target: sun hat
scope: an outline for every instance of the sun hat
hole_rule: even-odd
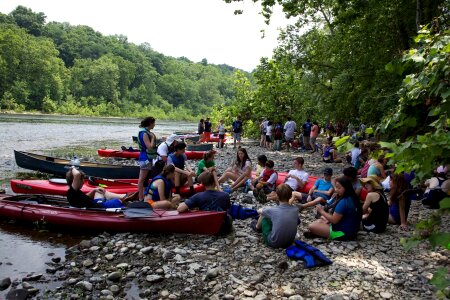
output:
[[[371,175],[365,178],[361,178],[360,181],[363,183],[370,183],[372,185],[373,189],[378,190],[383,189],[383,188],[377,176],[375,175]]]
[[[181,140],[176,134],[172,134],[168,137],[167,137],[166,141],[169,146],[172,145],[173,142],[176,141],[180,142]]]

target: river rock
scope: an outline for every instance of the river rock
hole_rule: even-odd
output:
[[[42,278],[43,274],[28,274],[26,277],[22,278],[22,281],[36,281]]]
[[[391,299],[393,295],[391,293],[387,292],[381,292],[380,295],[383,299]]]
[[[5,299],[8,300],[24,300],[28,298],[29,296],[29,292],[25,289],[11,289],[7,294]]]
[[[93,263],[92,259],[87,259],[83,261],[82,265],[87,268],[88,268],[94,265],[94,261]]]
[[[8,276],[7,278],[5,278],[1,280],[0,281],[0,290],[4,290],[8,288],[11,284],[11,280]]]
[[[92,283],[85,281],[79,281],[81,282],[77,282],[76,286],[82,287],[84,290],[88,291],[92,291],[93,287]]]
[[[155,283],[160,282],[164,280],[164,277],[163,277],[159,275],[153,274],[155,275],[147,275],[146,277],[146,281],[153,283]]]
[[[113,282],[117,282],[120,281],[121,277],[122,277],[122,273],[117,271],[115,272],[113,272],[108,275],[107,279]]]
[[[149,246],[150,247],[145,247],[141,249],[140,248],[140,252],[144,254],[148,254],[153,252],[153,247]]]

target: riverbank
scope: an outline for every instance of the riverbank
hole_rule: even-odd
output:
[[[304,268],[302,261],[289,260],[282,249],[272,249],[264,246],[261,236],[255,233],[248,227],[250,220],[235,220],[233,233],[223,238],[204,236],[182,235],[116,234],[104,233],[68,249],[66,258],[49,257],[47,273],[31,275],[25,278],[12,278],[14,288],[27,290],[33,293],[40,292],[49,298],[137,299],[141,298],[156,299],[331,299],[435,299],[435,291],[428,281],[438,266],[449,266],[449,252],[439,249],[432,251],[425,242],[407,253],[400,244],[400,239],[412,235],[412,225],[408,232],[400,231],[397,226],[389,226],[385,234],[359,233],[357,241],[345,242],[333,242],[317,239],[304,241],[318,248],[334,262],[331,266],[308,269]],[[275,161],[275,168],[279,171],[289,171],[294,157],[301,156],[305,158],[305,168],[311,175],[320,176],[325,165],[318,154],[264,151],[251,141],[246,141],[244,145],[254,163],[260,153]],[[411,225],[428,217],[432,211],[424,209],[419,202],[413,202],[408,220]],[[236,152],[229,144],[215,159],[220,172],[227,168]],[[301,211],[300,217],[302,222],[298,228],[298,238],[304,240],[302,234],[314,219],[314,210]],[[247,194],[233,195],[233,200],[249,207],[263,207]],[[59,282],[59,287],[47,291],[32,289],[41,282]],[[333,168],[334,176],[340,176],[346,164],[325,164]],[[444,219],[443,224],[448,227],[449,219]]]

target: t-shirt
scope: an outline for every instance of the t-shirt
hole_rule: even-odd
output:
[[[212,126],[211,122],[207,121],[205,121],[204,124],[204,131],[207,132],[211,132],[211,128]]]
[[[249,168],[251,169],[252,168],[252,164],[250,160],[247,160],[244,164],[244,165],[241,169],[240,165],[237,165],[235,160],[234,165],[236,169],[237,169],[239,174],[242,175]]]
[[[349,197],[345,197],[338,202],[334,211],[336,213],[343,215],[342,219],[336,224],[332,224],[333,231],[340,231],[344,232],[346,236],[350,238],[355,237],[359,229],[360,223],[360,218],[357,213],[357,209],[354,204],[353,200]]]
[[[230,206],[230,198],[229,194],[224,192],[212,190],[206,190],[206,191],[195,194],[184,202],[189,209],[197,208],[203,211],[227,211]]]
[[[294,133],[296,129],[296,124],[295,122],[291,120],[286,122],[284,128],[285,132],[285,136],[289,138],[294,138]]]
[[[315,186],[316,190],[327,191],[333,187],[331,181],[328,181],[328,182],[323,179],[320,178],[319,180],[318,178],[314,184],[314,188]],[[331,197],[326,195],[320,192],[314,191],[315,196],[319,196],[325,198],[323,199],[327,200]]]
[[[272,127],[273,129],[272,125],[269,125],[267,126],[266,135],[271,136],[272,134]]]
[[[153,160],[153,164],[155,164],[158,160],[162,160],[162,156],[168,157],[169,153],[169,147],[167,143],[165,142],[164,142],[160,144],[157,149],[158,157]]]
[[[202,159],[199,163],[198,166],[196,177],[197,175],[197,177],[204,172],[204,169],[205,167],[208,168],[215,166],[215,162],[213,160],[211,161],[206,161]]]
[[[351,152],[351,163],[354,167],[356,164],[356,162],[361,152],[361,149],[359,148],[352,148],[350,152]]]
[[[264,169],[264,167],[263,167],[258,164],[256,167],[255,174],[256,172],[256,178],[258,178],[261,174]]]
[[[309,122],[305,122],[303,125],[303,130],[304,136],[310,136],[311,130],[311,123]]]
[[[83,207],[90,208],[99,208],[104,207],[100,204],[98,204],[80,190],[74,190],[71,185],[67,193],[67,198],[70,205],[74,207],[81,208],[85,208]]]
[[[218,133],[221,134],[225,134],[225,125],[223,124],[219,124],[218,127]]]
[[[267,183],[275,185],[276,182],[278,178],[278,176],[277,172],[275,172],[272,174],[271,175],[267,181]],[[263,170],[258,177],[258,180],[261,180],[263,177],[265,168],[264,170],[263,168]]]
[[[232,125],[233,129],[233,132],[236,133],[241,133],[242,131],[242,121],[238,120],[234,121]]]
[[[319,128],[318,126],[314,124],[312,127],[310,135],[310,137],[314,138],[318,138],[317,137],[319,133]]]
[[[295,170],[290,170],[288,174],[291,175],[295,176],[301,179],[302,181],[306,183],[308,180],[309,174],[303,170],[299,170],[293,169]],[[291,187],[293,191],[296,191],[298,187],[298,181],[295,179],[291,177],[290,177],[284,182]]]
[[[288,204],[280,204],[279,206],[266,208],[262,210],[262,215],[270,219],[272,223],[272,230],[267,238],[270,246],[276,248],[284,248],[290,245],[294,241],[297,231],[298,209],[295,207]]]
[[[180,169],[184,169],[185,165],[185,163],[187,160],[187,155],[184,153],[180,155],[177,161],[174,161],[174,154],[169,155],[167,161],[167,165],[173,164],[176,167]],[[181,160],[185,161],[184,162],[183,165],[180,165]]]

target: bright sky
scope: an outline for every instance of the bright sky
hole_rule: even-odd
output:
[[[277,46],[278,28],[294,21],[285,19],[284,15],[279,7],[275,11],[269,27],[264,22],[264,17],[259,14],[260,6],[249,0],[239,3],[228,4],[221,0],[130,0],[126,1],[110,0],[4,0],[0,2],[0,12],[8,14],[19,5],[30,8],[35,12],[43,12],[47,17],[46,21],[68,22],[72,25],[87,25],[106,35],[121,34],[128,37],[128,41],[138,44],[146,42],[150,44],[153,49],[165,55],[176,57],[184,56],[195,62],[201,61],[205,57],[209,63],[218,64],[224,63],[250,72],[259,64],[260,57],[271,57],[272,51]],[[234,9],[241,9],[245,12],[241,15],[234,15]],[[265,29],[265,38],[261,39],[261,29]]]

